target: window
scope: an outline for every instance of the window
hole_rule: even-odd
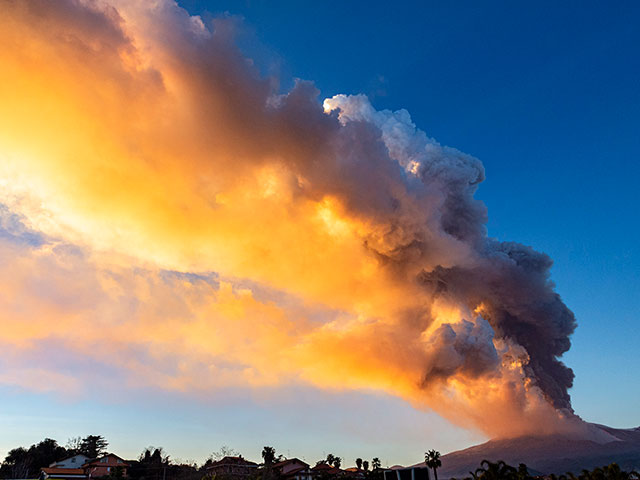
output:
[[[108,462],[108,458],[106,457],[104,457],[100,459],[101,464],[102,463],[106,463]]]
[[[123,462],[122,461],[121,459],[117,459],[117,463],[119,464]]]

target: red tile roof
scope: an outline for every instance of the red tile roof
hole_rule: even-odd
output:
[[[320,463],[311,468],[312,471],[323,471],[330,474],[337,474],[341,472],[342,472],[342,470],[338,468],[332,466],[325,463]]]
[[[42,471],[49,475],[85,475],[84,470],[80,468],[63,468],[52,467],[48,468],[41,468]]]
[[[272,468],[278,468],[291,463],[299,463],[303,465],[309,466],[307,463],[297,458],[290,458],[292,459],[287,459],[280,462],[274,464]]]

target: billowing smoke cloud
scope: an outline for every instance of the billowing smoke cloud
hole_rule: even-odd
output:
[[[550,258],[527,247],[487,238],[485,206],[473,197],[485,174],[480,160],[435,142],[415,127],[407,111],[376,111],[365,96],[337,96],[321,102],[312,83],[300,81],[284,95],[235,48],[233,19],[218,19],[208,26],[169,1],[0,0],[4,27],[0,33],[0,140],[2,201],[3,256],[16,257],[3,268],[3,279],[21,279],[11,289],[31,307],[20,313],[20,322],[34,328],[7,328],[0,341],[28,353],[34,344],[64,333],[82,336],[82,354],[100,362],[117,351],[121,366],[161,385],[187,390],[238,382],[254,385],[304,382],[325,388],[381,389],[436,411],[454,421],[498,436],[573,428],[569,393],[574,374],[559,359],[568,348],[576,322],[549,282]],[[54,299],[34,290],[28,270],[58,280],[62,271],[88,279],[75,287],[94,305],[73,305],[64,293]],[[91,334],[91,317],[116,327],[106,354],[104,340]],[[5,301],[2,325],[16,323],[17,305]],[[44,311],[57,321],[55,330],[35,318]],[[166,366],[179,359],[177,372]]]

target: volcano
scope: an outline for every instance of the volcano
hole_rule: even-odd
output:
[[[592,434],[589,438],[564,435],[528,436],[510,439],[495,439],[479,445],[447,454],[442,457],[442,467],[438,470],[439,478],[445,479],[454,477],[459,478],[467,477],[480,466],[480,462],[485,459],[494,462],[502,460],[508,464],[517,467],[520,462],[526,464],[531,474],[563,474],[569,472],[578,473],[585,469],[591,469],[615,462],[624,470],[633,470],[640,471],[640,427],[628,429],[619,429],[596,424],[588,424]]]

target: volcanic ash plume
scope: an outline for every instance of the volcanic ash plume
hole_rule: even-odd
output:
[[[157,379],[157,384],[186,390],[221,387],[239,381],[252,387],[301,382],[324,388],[375,389],[401,396],[419,407],[432,408],[454,422],[500,436],[575,428],[568,392],[574,375],[559,359],[569,348],[576,321],[549,282],[550,258],[528,247],[487,238],[485,206],[473,196],[485,176],[481,161],[452,148],[443,147],[415,127],[407,111],[376,111],[365,96],[339,95],[321,102],[313,84],[299,80],[291,91],[282,94],[233,44],[237,21],[227,17],[206,25],[170,1],[0,0],[0,138],[3,232],[18,228],[39,242],[16,242],[17,234],[3,235],[2,256],[13,259],[3,267],[2,283],[30,286],[28,270],[45,269],[41,276],[82,276],[74,295],[97,299],[92,307],[64,304],[65,294],[45,296],[32,291],[28,301],[43,309],[20,317],[26,326],[43,310],[56,318],[56,330],[38,322],[38,329],[7,329],[0,341],[14,346],[16,364],[27,344],[60,335],[83,335],[76,353],[100,362],[116,353],[127,373]],[[89,347],[100,340],[81,326],[95,318],[122,331],[136,331],[136,340],[114,337],[111,351]],[[7,302],[0,323],[10,326]],[[168,359],[179,359],[180,369],[167,368]]]

